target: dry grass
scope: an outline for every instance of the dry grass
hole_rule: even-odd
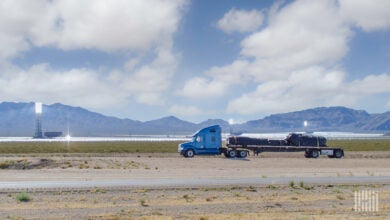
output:
[[[52,153],[177,153],[177,145],[182,142],[176,141],[166,141],[156,142],[140,141],[136,142],[128,141],[109,141],[105,142],[31,142],[0,142],[0,154],[29,154]],[[385,140],[328,140],[328,146],[340,147],[347,151],[390,151],[390,139]]]
[[[390,151],[390,139],[385,139],[381,140],[375,139],[371,139],[373,140],[328,140],[328,144],[329,146],[340,147],[344,149],[346,151]]]
[[[144,141],[140,142],[120,141],[115,141],[111,142],[43,142],[0,142],[0,154],[28,154],[51,153],[172,153],[177,152],[177,145],[181,142],[173,141],[151,142]]]

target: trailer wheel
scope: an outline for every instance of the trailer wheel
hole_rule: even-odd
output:
[[[232,150],[228,151],[228,154],[230,158],[234,158],[238,155],[237,154],[236,150]]]
[[[314,158],[318,158],[319,157],[319,153],[317,149],[313,149],[311,152],[311,157]]]
[[[311,158],[311,152],[307,150],[306,150],[304,155],[306,159],[307,158]]]
[[[190,149],[188,149],[184,154],[185,157],[190,158],[194,157],[194,154],[195,156],[194,150]]]
[[[223,153],[226,158],[229,158],[229,155],[227,151],[226,151]]]
[[[243,151],[239,151],[239,153],[238,153],[240,158],[246,158],[248,154],[248,152],[244,150]]]
[[[335,150],[334,153],[334,157],[336,158],[340,158],[344,155],[343,154],[341,150]]]

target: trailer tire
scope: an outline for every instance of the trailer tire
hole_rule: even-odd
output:
[[[304,155],[306,159],[307,158],[311,158],[311,152],[306,150]]]
[[[185,151],[184,155],[186,158],[190,158],[194,157],[195,153],[194,150],[190,149],[186,150],[188,151]]]
[[[226,158],[230,158],[229,157],[228,151],[226,151],[223,153]]]
[[[241,158],[246,158],[248,154],[249,153],[245,150],[240,151],[238,152],[238,156]]]
[[[318,158],[319,156],[319,151],[317,149],[313,149],[312,151],[311,149],[311,158]]]
[[[343,152],[340,150],[338,149],[334,151],[334,157],[339,159],[340,158],[343,156]]]
[[[232,150],[228,151],[228,154],[230,158],[235,158],[237,155],[237,151],[235,150]]]

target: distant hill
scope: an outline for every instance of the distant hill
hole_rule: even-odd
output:
[[[366,131],[379,130],[379,129],[384,121],[377,120],[376,127],[368,125],[374,120],[374,116],[369,114],[365,111],[361,110],[355,110],[343,107],[319,107],[321,108],[316,108],[288,113],[271,115],[262,119],[249,121],[240,126],[243,130],[266,131],[288,131],[300,129],[300,130],[323,131]],[[303,124],[304,120],[308,122],[306,129]],[[365,125],[365,129],[361,128]]]
[[[42,123],[43,131],[61,131],[67,134],[68,126],[72,136],[120,136],[129,135],[152,134],[164,134],[171,135],[175,134],[188,135],[203,127],[207,122],[197,124],[181,120],[173,116],[166,117],[159,119],[144,122],[128,119],[122,119],[107,116],[78,107],[73,107],[57,103],[55,104],[42,106]],[[29,103],[20,103],[4,102],[0,104],[0,136],[33,136],[35,125],[35,105],[33,102]],[[222,125],[228,123],[222,120],[215,120]]]
[[[52,105],[43,105],[42,126],[44,131],[58,131],[67,132],[69,126],[72,134],[76,134],[79,136],[99,136],[123,134],[123,131],[127,134],[132,131],[130,130],[143,123],[127,119],[119,119],[114,117],[110,117],[78,107],[73,107],[57,103]],[[0,104],[0,136],[30,136],[34,130],[35,126],[35,103],[10,103],[4,102]]]
[[[390,131],[390,112],[379,114],[369,114],[365,111],[361,110],[356,110],[343,107],[322,107],[287,113],[270,115],[262,119],[254,120],[239,124],[233,125],[231,130],[228,121],[220,119],[209,119],[198,124],[184,121],[174,116],[170,116],[159,119],[144,122],[128,119],[123,119],[107,116],[78,107],[74,107],[58,103],[50,105],[43,105],[42,126],[44,131],[61,131],[67,134],[68,126],[72,136],[116,136],[145,134],[186,135],[192,134],[197,130],[207,126],[218,124],[222,126],[224,132],[228,132],[232,130],[237,133],[242,132],[264,132],[287,131],[304,131],[303,121],[309,121],[306,130],[315,131],[347,131],[370,132],[386,132]],[[34,103],[24,103],[4,102],[0,104],[0,136],[32,136],[34,132],[35,122]]]

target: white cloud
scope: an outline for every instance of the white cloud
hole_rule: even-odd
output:
[[[129,74],[116,70],[107,74],[90,69],[83,68],[59,71],[53,69],[47,64],[40,64],[32,66],[30,69],[24,70],[15,67],[7,69],[3,68],[0,75],[0,99],[5,100],[27,101],[36,100],[40,100],[46,103],[61,102],[63,103],[87,107],[94,109],[110,106],[118,106],[125,105],[128,99],[132,98],[139,103],[150,105],[160,105],[164,103],[164,92],[169,88],[174,71],[176,68],[176,58],[167,49],[160,49],[157,56],[153,62],[143,65],[133,73]]]
[[[307,108],[322,106],[340,105],[345,106],[354,106],[364,97],[368,98],[372,95],[382,94],[390,92],[390,74],[372,75],[368,76],[361,80],[357,80],[350,82],[346,81],[344,72],[335,70],[330,71],[318,66],[292,72],[288,79],[282,80],[275,80],[266,82],[259,85],[255,91],[243,95],[236,99],[229,101],[227,109],[228,113],[251,114],[255,114],[260,112],[267,113],[292,111]]]
[[[385,29],[390,27],[390,1],[386,0],[372,0],[368,1],[364,0],[339,0],[340,8],[340,12],[344,19],[355,24],[361,28],[366,31],[373,31],[378,30]]]
[[[30,47],[27,35],[31,26],[35,25],[35,22],[41,18],[45,3],[44,1],[19,1],[5,0],[0,3],[0,64],[3,64],[7,58],[12,57],[16,55],[22,51],[28,50]]]
[[[58,0],[54,1],[38,0],[34,1],[14,0],[4,0],[0,6],[0,60],[13,57],[33,46],[44,47],[55,47],[66,50],[77,49],[95,49],[104,51],[125,50],[148,50],[156,46],[163,45],[169,48],[172,43],[172,35],[176,30],[181,17],[182,8],[186,4],[186,0],[160,1],[150,1],[136,0],[132,1],[120,0],[116,1],[98,0],[87,0],[83,1],[73,0]]]
[[[201,99],[216,97],[223,95],[226,89],[226,84],[222,82],[214,80],[211,81],[206,78],[200,77],[194,77],[186,81],[186,82],[181,90],[177,92],[179,94],[178,95],[190,98]]]
[[[260,112],[280,112],[298,110],[298,109],[319,106],[326,106],[332,104],[348,104],[352,100],[348,98],[343,94],[343,81],[345,73],[340,71],[330,71],[328,72],[323,68],[316,66],[298,71],[292,72],[290,76],[284,80],[273,80],[260,84],[254,92],[242,95],[242,96],[229,102],[227,109],[228,113],[253,114]]]
[[[349,89],[351,93],[358,94],[375,94],[386,93],[390,93],[390,75],[385,73],[384,74],[376,75],[369,75],[364,78],[365,79],[352,81],[350,84],[350,88]]]
[[[299,0],[281,7],[281,2],[276,2],[269,12],[268,23],[266,27],[246,37],[241,43],[242,48],[240,56],[229,65],[211,68],[206,74],[211,77],[210,82],[217,81],[223,82],[225,88],[234,85],[239,80],[245,84],[252,83],[258,83],[256,90],[242,94],[237,98],[227,100],[227,112],[242,114],[259,114],[291,111],[306,108],[320,106],[340,105],[353,107],[364,99],[372,99],[374,95],[390,93],[389,74],[372,75],[348,83],[345,71],[339,71],[340,60],[348,53],[348,42],[353,36],[352,28],[353,22],[367,30],[384,28],[388,26],[389,17],[387,3],[351,1],[341,2],[339,6],[336,1],[321,1]],[[385,6],[380,10],[378,5]],[[365,8],[365,12],[359,11]],[[364,7],[365,4],[371,4]]]
[[[169,113],[180,116],[193,116],[198,115],[205,114],[205,111],[203,111],[199,108],[195,106],[188,106],[178,105],[174,105],[170,107],[169,112]]]
[[[189,92],[183,91],[184,95],[188,96],[193,92],[190,87],[192,85],[210,94],[215,94],[219,96],[223,96],[228,88],[233,85],[240,84],[246,84],[249,82],[262,83],[271,80],[282,80],[288,77],[294,71],[314,65],[330,65],[335,63],[348,52],[348,40],[351,35],[351,31],[340,19],[336,5],[328,1],[315,1],[303,0],[292,3],[279,10],[280,2],[278,2],[274,5],[269,23],[267,27],[246,37],[241,43],[242,48],[240,57],[229,65],[218,67],[213,67],[205,73],[212,79],[199,77],[188,80],[185,87]]]
[[[207,70],[206,74],[213,77],[216,81],[225,83],[228,85],[240,84],[244,84],[248,82],[250,78],[246,76],[246,73],[249,62],[245,60],[236,60],[231,64],[226,66],[220,67],[212,67],[208,72]]]
[[[185,2],[181,0],[171,1],[150,1],[136,0],[132,1],[122,0],[113,1],[101,0],[87,0],[83,1],[73,0],[59,0],[47,4],[48,8],[55,12],[55,16],[46,16],[50,21],[39,22],[30,29],[31,34],[34,44],[41,46],[55,46],[64,50],[83,48],[92,49],[96,49],[104,51],[123,50],[129,49],[134,50],[147,50],[156,45],[166,44],[171,45],[171,35],[176,31],[180,16],[181,9]]]
[[[132,74],[125,76],[123,82],[121,82],[122,88],[135,98],[139,103],[150,105],[160,105],[164,104],[164,96],[162,93],[170,87],[172,78],[175,71],[177,65],[177,61],[176,56],[172,54],[170,50],[164,48],[160,48],[157,53],[157,56],[153,62],[149,64],[142,66],[138,69]]]
[[[45,64],[33,65],[29,70],[13,69],[8,69],[6,74],[0,74],[0,100],[30,101],[35,100],[41,100],[47,103],[54,103],[60,101],[63,103],[94,108],[100,108],[120,103],[125,100],[126,94],[115,89],[115,82],[107,78],[92,70],[86,69],[73,69],[65,71],[58,71],[51,69],[49,65]]]
[[[217,22],[217,27],[223,31],[228,33],[237,32],[249,32],[254,31],[260,27],[262,25],[263,21],[263,17],[264,17],[262,12],[257,10],[252,10],[248,11],[244,10],[238,10],[234,8],[229,11],[230,12],[225,13],[224,17]]]
[[[205,73],[210,77],[194,77],[187,80],[184,85],[177,93],[178,95],[190,98],[202,99],[206,99],[219,97],[224,96],[230,85],[237,85],[235,84],[245,85],[250,79],[247,77],[245,77],[245,73],[248,63],[247,61],[243,60],[238,60],[230,65],[222,67],[213,67]]]
[[[281,9],[278,13],[273,15],[273,18],[267,28],[251,35],[242,41],[242,49],[241,54],[248,57],[253,57],[257,60],[253,62],[252,73],[258,80],[262,80],[265,74],[281,74],[282,78],[290,71],[300,68],[312,65],[325,64],[331,64],[337,61],[347,53],[348,49],[347,43],[351,33],[348,27],[339,19],[337,8],[333,5],[331,1],[297,1]]]
[[[10,60],[35,47],[46,47],[67,50],[79,49],[98,50],[109,53],[115,51],[131,54],[135,57],[122,65],[128,72],[105,70],[112,72],[105,77],[100,73],[87,69],[76,69],[60,71],[51,70],[49,66],[42,68],[43,73],[35,73],[36,66],[26,70],[19,70],[7,79],[3,74],[0,79],[3,82],[9,82],[14,86],[2,88],[2,97],[7,100],[15,100],[19,99],[31,100],[37,97],[44,102],[51,102],[57,95],[57,101],[69,100],[63,95],[74,96],[77,101],[80,94],[88,94],[91,106],[93,101],[95,106],[103,106],[104,104],[123,101],[124,97],[131,97],[139,103],[150,105],[159,105],[164,103],[163,94],[169,87],[177,66],[179,57],[172,52],[173,36],[177,29],[183,12],[183,7],[187,4],[187,0],[174,0],[170,1],[160,0],[152,1],[136,0],[132,1],[122,0],[113,1],[105,0],[56,0],[52,1],[42,0],[31,1],[23,0],[8,0],[0,2],[0,65],[10,67]],[[75,84],[72,89],[67,85],[58,85],[61,81],[71,81]],[[110,80],[115,81],[116,85],[110,84]],[[91,91],[96,87],[96,95]],[[21,82],[29,85],[23,87]],[[107,95],[103,95],[103,91],[107,91]],[[147,53],[148,58],[142,58]],[[52,82],[54,86],[49,85],[48,82]],[[52,76],[49,71],[53,71]],[[40,78],[44,79],[41,83]]]

